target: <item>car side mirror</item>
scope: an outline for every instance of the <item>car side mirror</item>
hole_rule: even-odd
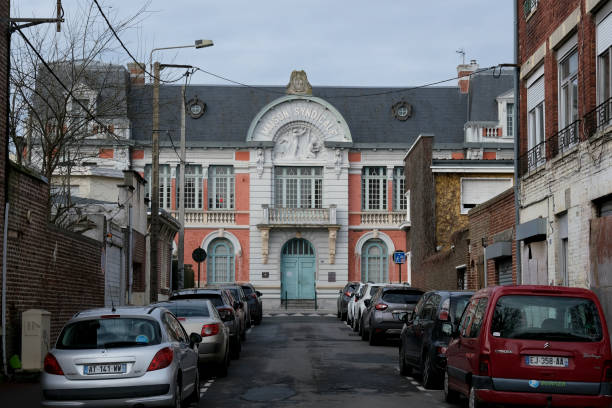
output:
[[[405,323],[410,323],[413,319],[413,312],[411,311],[407,311],[409,312],[406,312],[403,319]]]
[[[190,343],[190,347],[192,347],[196,344],[198,344],[202,342],[202,338],[200,334],[193,332],[192,332],[189,337]]]
[[[257,291],[255,292],[258,297],[262,297],[262,293],[259,291]]]
[[[370,299],[366,299],[365,301],[364,299],[364,305],[367,307],[369,307],[371,303],[371,300]]]
[[[234,316],[232,312],[229,310],[223,310],[218,312],[223,322],[228,322],[234,320]]]

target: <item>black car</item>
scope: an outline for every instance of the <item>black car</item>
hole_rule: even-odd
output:
[[[240,340],[241,331],[240,322],[234,306],[234,302],[229,293],[224,289],[205,289],[200,288],[196,289],[184,289],[172,292],[170,296],[169,300],[184,299],[210,299],[213,304],[216,308],[225,325],[230,329],[230,351],[232,359],[238,359],[241,351],[241,338]]]
[[[337,301],[337,317],[344,321],[347,319],[348,307],[348,303],[351,299],[355,292],[360,287],[360,282],[348,282],[343,289],[339,290],[339,295]]]
[[[243,290],[247,298],[248,306],[252,322],[256,325],[260,325],[263,315],[263,311],[261,298],[263,294],[259,291],[255,290],[254,286],[250,283],[246,282],[239,283]]]
[[[400,336],[401,340],[399,351],[399,363],[400,375],[409,375],[413,368],[421,371],[423,385],[427,388],[439,388],[442,383],[444,370],[446,365],[446,351],[451,335],[453,324],[459,321],[462,313],[473,292],[459,291],[432,291],[424,294],[415,307],[413,313],[405,315],[405,323]]]

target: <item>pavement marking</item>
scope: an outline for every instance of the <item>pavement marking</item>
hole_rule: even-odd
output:
[[[310,314],[307,316],[312,317],[318,317],[322,315],[317,314]]]
[[[249,328],[246,332],[248,335],[252,330],[252,328]]]
[[[326,314],[325,316],[331,317],[335,317],[337,315],[331,314]]]
[[[293,316],[304,316],[304,315],[300,313],[297,313],[293,314]]]
[[[427,390],[421,386],[417,385],[419,386],[416,386],[417,389],[424,392],[425,391]]]
[[[414,380],[414,378],[410,376],[405,377],[410,380]]]
[[[272,317],[272,315],[270,314],[265,314],[261,317]]]
[[[411,381],[411,384],[417,386],[419,385],[419,383],[415,381]]]

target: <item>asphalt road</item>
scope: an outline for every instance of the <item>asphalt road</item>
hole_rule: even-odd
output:
[[[381,346],[370,346],[347,326],[334,317],[289,317],[265,317],[262,324],[251,329],[239,360],[232,360],[228,377],[203,379],[204,385],[200,407],[267,407],[348,407],[352,408],[369,407],[454,407],[443,401],[442,391],[424,389],[413,377],[401,377],[397,368],[398,342],[389,342]]]

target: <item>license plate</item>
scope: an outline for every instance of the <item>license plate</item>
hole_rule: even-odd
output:
[[[526,364],[530,366],[553,367],[568,367],[569,363],[569,358],[565,357],[547,356],[526,356]]]
[[[119,374],[127,372],[127,364],[123,363],[118,363],[116,364],[107,364],[85,365],[84,368],[84,375],[110,374]]]

